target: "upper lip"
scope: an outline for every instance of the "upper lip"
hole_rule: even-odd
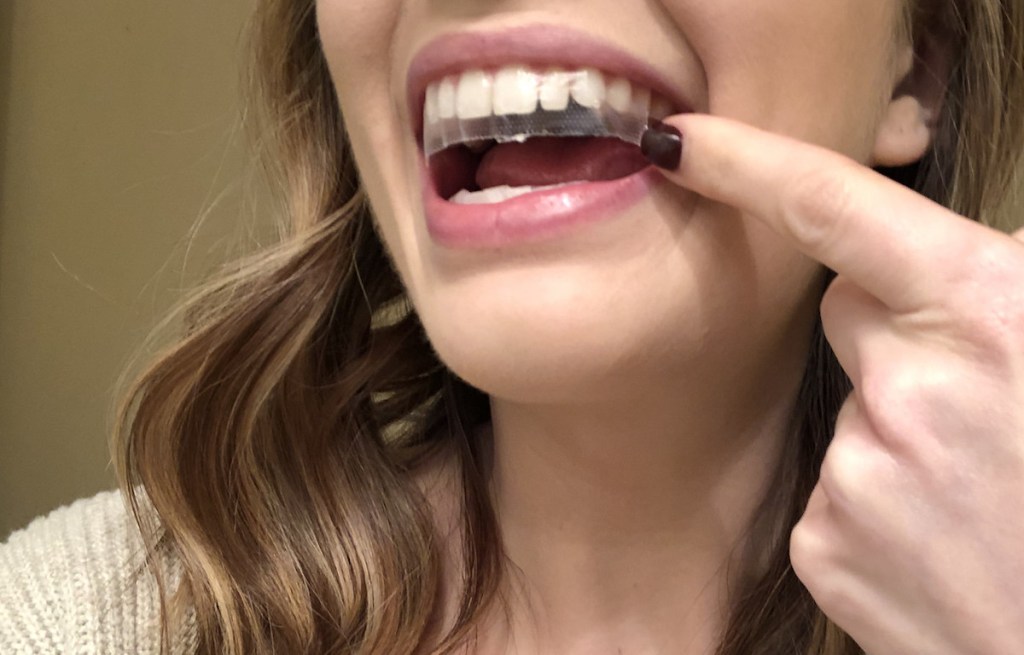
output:
[[[472,69],[495,69],[507,64],[520,64],[539,67],[558,66],[569,68],[595,68],[611,74],[621,76],[648,88],[668,101],[677,112],[689,111],[692,105],[685,96],[652,66],[618,47],[577,30],[547,25],[528,25],[496,31],[473,31],[450,33],[435,38],[416,53],[409,66],[407,77],[407,104],[417,140],[421,140],[423,113],[426,89],[429,84],[446,76]]]

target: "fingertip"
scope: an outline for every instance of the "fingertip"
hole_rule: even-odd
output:
[[[661,121],[653,120],[643,134],[641,140],[641,150],[644,155],[652,164],[666,171],[675,171],[679,168],[682,154],[683,138],[681,131],[673,125]]]

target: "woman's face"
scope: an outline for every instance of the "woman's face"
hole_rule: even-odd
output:
[[[751,218],[664,183],[651,169],[619,181],[567,187],[490,205],[454,205],[434,194],[419,140],[422,94],[408,91],[471,68],[494,70],[527,63],[535,71],[588,66],[631,80],[634,91],[648,85],[672,101],[673,111],[690,110],[725,116],[827,146],[870,165],[878,126],[902,72],[894,35],[901,10],[899,0],[318,0],[317,10],[322,40],[359,169],[383,238],[437,354],[460,376],[488,393],[519,402],[596,401],[695,376],[697,381],[761,374],[802,359],[820,295],[820,268]],[[579,168],[588,151],[568,143],[532,153],[533,169],[557,169],[563,156]],[[513,232],[526,221],[538,225],[566,219],[579,222],[559,232]],[[463,241],[436,226],[473,220]],[[486,34],[480,39],[436,41],[459,33]],[[505,175],[516,169],[514,156],[505,160]],[[608,167],[608,153],[594,157]]]

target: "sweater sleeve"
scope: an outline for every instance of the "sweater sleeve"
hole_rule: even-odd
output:
[[[142,538],[118,491],[109,491],[75,502],[34,520],[25,528],[12,534],[6,543],[0,546],[0,652],[11,655],[75,653],[159,655],[160,640],[159,598],[154,577],[143,566]],[[188,631],[171,636],[171,654],[188,653],[194,645]],[[166,569],[174,585],[175,573],[173,564]]]

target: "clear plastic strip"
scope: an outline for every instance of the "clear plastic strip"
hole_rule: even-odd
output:
[[[571,101],[565,111],[553,111],[539,110],[529,114],[492,115],[485,117],[466,120],[456,118],[440,119],[425,125],[424,134],[424,151],[428,157],[453,145],[492,139],[500,143],[522,142],[531,137],[581,137],[585,136],[604,137],[615,137],[638,146],[649,121],[646,113],[641,117],[636,115],[619,113],[606,104],[596,109],[584,107]]]
[[[424,107],[424,151],[429,156],[454,145],[492,140],[502,143],[524,141],[532,137],[613,137],[638,145],[651,115],[668,111],[656,105],[665,105],[648,90],[634,85],[624,78],[607,75],[595,69],[569,71],[553,70],[541,72],[518,66],[511,66],[495,71],[471,70],[438,81],[428,87]]]

